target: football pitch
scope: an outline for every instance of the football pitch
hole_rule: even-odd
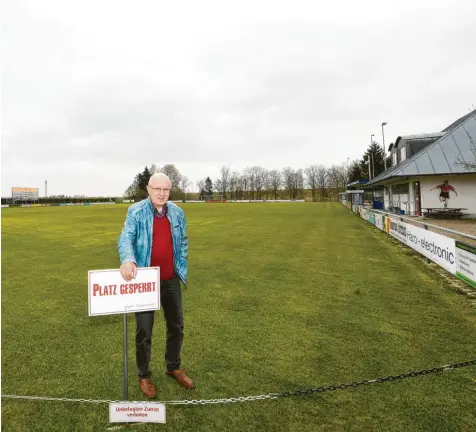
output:
[[[384,377],[476,358],[476,310],[466,298],[452,291],[443,278],[403,247],[337,203],[267,204],[181,204],[187,215],[189,243],[189,284],[183,291],[185,334],[181,364],[198,387],[188,391],[164,374],[165,328],[162,311],[156,312],[152,348],[152,374],[158,389],[158,401],[216,399],[277,393]],[[88,317],[87,270],[119,268],[117,241],[128,206],[123,205],[99,206],[2,209],[2,279],[1,364],[2,395],[21,395],[94,400],[123,400],[123,315]],[[303,396],[225,404],[194,406],[167,406],[167,423],[130,426],[119,430],[168,431],[474,431],[476,423],[476,367],[472,366],[454,371]],[[18,400],[2,398],[2,431],[95,431],[110,428],[107,403]],[[137,386],[134,344],[134,316],[129,313],[129,400],[145,400]]]

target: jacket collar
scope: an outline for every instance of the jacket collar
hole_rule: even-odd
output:
[[[157,212],[156,208],[153,205],[149,196],[146,200],[147,200],[147,206],[151,212],[151,213],[156,214]],[[165,205],[167,208],[167,213],[171,212],[170,211],[170,207],[167,202]]]

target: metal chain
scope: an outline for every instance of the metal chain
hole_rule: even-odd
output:
[[[237,403],[241,402],[283,398],[284,397],[309,395],[315,393],[322,393],[328,391],[341,390],[346,388],[398,380],[441,372],[469,366],[476,365],[476,359],[468,361],[447,365],[430,369],[414,371],[398,375],[378,378],[370,380],[355,381],[355,382],[336,385],[332,385],[280,393],[271,393],[263,395],[251,396],[245,396],[233,398],[212,399],[204,400],[176,400],[159,402],[168,405],[179,405],[183,406],[190,405],[201,405],[218,404]],[[52,397],[32,396],[6,395],[1,395],[2,398],[68,402],[93,403],[144,403],[144,401],[99,400],[85,399],[56,398]]]
[[[356,382],[320,387],[281,393],[275,396],[279,398],[284,397],[308,395],[315,393],[320,393],[328,391],[340,390],[352,387],[357,387],[376,383],[380,383],[424,375],[446,371],[469,366],[476,365],[476,359],[473,360],[447,365],[430,369],[415,371],[398,375],[383,377],[371,380],[355,381]]]

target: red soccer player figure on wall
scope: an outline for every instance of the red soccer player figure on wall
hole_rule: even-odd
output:
[[[449,198],[450,200],[450,191],[454,192],[456,196],[458,195],[454,187],[448,183],[448,180],[444,180],[444,183],[436,186],[430,189],[430,191],[440,188],[440,193],[439,198],[440,202],[444,202],[444,207],[446,210],[448,203]]]

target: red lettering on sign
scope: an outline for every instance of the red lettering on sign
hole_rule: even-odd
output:
[[[96,296],[97,291],[99,291],[100,287],[100,285],[96,284],[94,284],[93,287],[93,296]]]

